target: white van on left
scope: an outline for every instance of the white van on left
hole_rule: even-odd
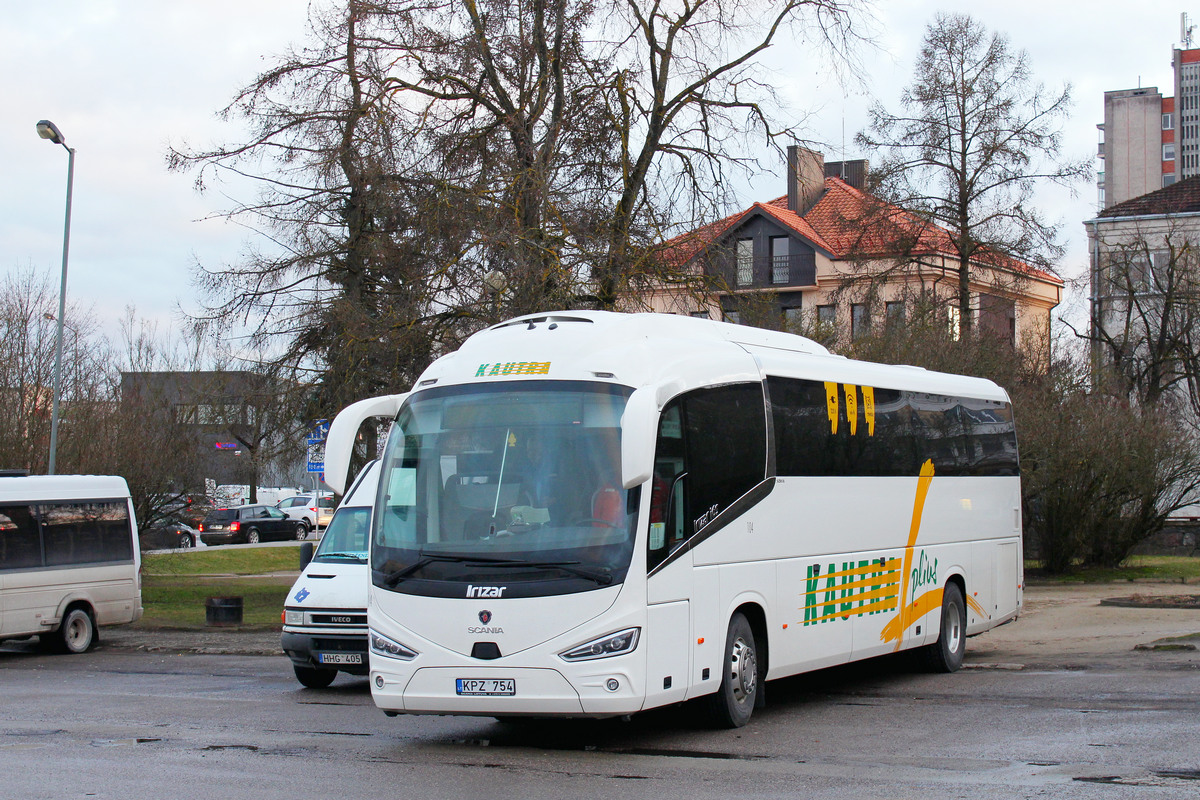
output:
[[[35,635],[61,652],[83,653],[98,640],[98,627],[135,622],[142,616],[140,561],[136,521],[127,485],[122,477],[61,475],[47,476],[0,477],[0,640],[26,638]]]

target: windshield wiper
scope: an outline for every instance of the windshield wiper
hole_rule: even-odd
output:
[[[313,557],[315,558],[336,558],[357,560],[361,561],[366,559],[366,553],[336,552],[331,552],[329,553],[320,553]]]
[[[408,566],[387,575],[384,579],[385,586],[392,588],[415,572],[434,562],[465,563],[485,563],[497,565],[513,563],[511,559],[496,558],[463,554],[439,553],[422,553],[416,562]]]
[[[592,570],[575,566],[582,562],[576,561],[533,561],[510,560],[492,566],[508,568],[513,567],[553,568],[593,581],[599,585],[606,586],[612,583],[613,579],[610,571],[606,569]]]

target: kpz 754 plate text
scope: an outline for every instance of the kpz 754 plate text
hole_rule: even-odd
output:
[[[469,679],[458,678],[456,682],[456,690],[458,695],[480,696],[512,696],[516,694],[515,687],[515,679],[507,678]]]

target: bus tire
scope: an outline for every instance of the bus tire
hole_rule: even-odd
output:
[[[759,678],[757,642],[750,624],[741,612],[735,612],[731,618],[728,626],[723,657],[721,682],[716,693],[707,697],[709,718],[714,726],[724,728],[737,728],[746,725],[752,715],[761,686]]]
[[[96,632],[94,622],[89,612],[84,607],[76,606],[69,609],[64,616],[57,633],[56,649],[68,654],[81,654],[90,649],[96,640]]]
[[[930,671],[949,673],[955,672],[962,666],[965,654],[966,642],[966,618],[964,597],[957,583],[949,582],[943,592],[940,632],[937,641],[925,647],[924,652],[925,663]]]
[[[337,674],[336,670],[321,669],[302,666],[293,664],[296,679],[306,688],[315,689],[327,688],[334,680]]]

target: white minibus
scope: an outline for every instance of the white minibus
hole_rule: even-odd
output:
[[[35,636],[67,653],[84,653],[98,640],[97,627],[135,622],[142,615],[140,561],[135,518],[126,481],[121,477],[64,475],[0,477],[0,640]]]
[[[387,713],[583,717],[620,716],[695,698],[705,705],[716,725],[743,726],[764,699],[765,681],[915,647],[935,670],[954,671],[962,664],[967,638],[1016,617],[1023,603],[1020,484],[1012,410],[1006,392],[988,380],[848,360],[803,337],[683,316],[570,311],[526,316],[483,330],[426,369],[408,394],[366,399],[345,409],[332,425],[326,447],[327,482],[340,491],[358,425],[373,415],[396,416],[382,461],[369,553],[370,682],[375,704]]]

